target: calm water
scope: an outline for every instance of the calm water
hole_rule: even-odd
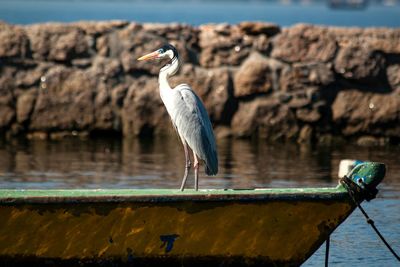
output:
[[[0,188],[178,188],[183,172],[184,160],[181,146],[177,138],[157,138],[153,140],[122,140],[112,139],[82,140],[76,139],[48,142],[38,141],[24,142],[20,141],[8,142],[0,142]],[[265,187],[303,187],[336,186],[339,159],[350,158],[385,162],[388,167],[388,172],[382,185],[377,199],[362,204],[392,245],[400,252],[400,166],[399,161],[400,147],[368,148],[346,146],[328,147],[314,147],[278,144],[273,146],[264,143],[241,140],[219,140],[218,144],[220,163],[220,173],[215,177],[200,177],[200,188],[242,188]],[[334,233],[331,240],[331,266],[398,266],[398,264],[367,224],[357,209]],[[305,266],[322,266],[324,262],[324,246],[306,262]]]
[[[237,23],[241,21],[264,21],[273,22],[283,26],[287,26],[301,22],[317,24],[344,26],[375,26],[400,27],[400,0],[382,0],[385,5],[373,1],[364,9],[357,10],[351,9],[330,9],[326,1],[313,2],[309,0],[255,1],[234,1],[230,0],[208,1],[196,1],[172,0],[168,1],[154,0],[147,1],[133,0],[112,1],[102,0],[81,1],[77,0],[0,0],[0,19],[11,23],[24,24],[53,21],[62,22],[68,22],[80,20],[107,20],[116,19],[143,22],[177,22],[193,24],[216,23],[226,22],[231,23]]]

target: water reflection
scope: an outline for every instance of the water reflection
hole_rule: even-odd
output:
[[[69,139],[58,141],[17,141],[0,143],[0,187],[5,188],[116,188],[120,187],[139,188],[157,187],[162,188],[177,188],[183,175],[184,161],[182,146],[177,138],[160,137],[150,140],[126,139],[101,139],[91,140]],[[299,146],[294,144],[266,144],[261,141],[235,140],[218,140],[218,147],[220,171],[216,177],[206,177],[201,169],[200,186],[208,188],[239,188],[317,186],[334,186],[337,182],[337,170],[340,159],[352,158],[385,162],[389,167],[388,175],[385,179],[385,184],[391,184],[391,188],[398,188],[400,177],[400,168],[396,163],[399,153],[399,147],[363,148],[350,146],[326,147]]]

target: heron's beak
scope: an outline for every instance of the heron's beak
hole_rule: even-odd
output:
[[[154,51],[154,52],[147,54],[137,59],[139,61],[150,60],[158,58],[160,54],[158,51]]]

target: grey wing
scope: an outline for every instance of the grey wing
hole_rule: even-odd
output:
[[[175,93],[172,114],[170,114],[174,124],[180,136],[184,138],[187,143],[197,156],[204,161],[206,166],[205,171],[207,175],[215,175],[218,171],[218,161],[215,138],[213,132],[211,123],[207,112],[201,100],[188,85],[184,84],[174,88]]]

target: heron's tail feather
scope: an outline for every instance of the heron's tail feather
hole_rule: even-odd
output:
[[[215,153],[212,160],[207,160],[205,163],[205,173],[208,175],[216,175],[218,172],[218,161],[216,153]]]
[[[206,164],[205,169],[205,173],[210,176],[211,175],[216,175],[218,172],[218,168],[214,169],[210,169]]]

